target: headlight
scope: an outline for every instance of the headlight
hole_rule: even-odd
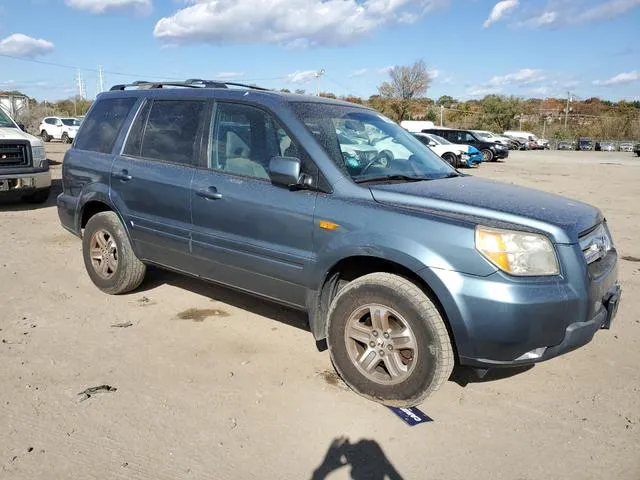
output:
[[[48,164],[45,150],[45,146],[36,146],[32,147],[32,151],[33,165],[42,168]]]
[[[543,276],[559,274],[558,262],[554,248],[548,238],[542,235],[532,233],[494,229],[477,225],[475,235],[475,247],[484,257],[501,270],[512,275],[523,276]]]
[[[460,156],[463,161],[467,161],[469,159],[469,155],[465,153],[461,153]]]

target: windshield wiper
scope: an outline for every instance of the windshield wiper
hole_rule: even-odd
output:
[[[434,178],[419,176],[412,176],[400,174],[394,174],[390,175],[371,177],[367,177],[359,179],[355,179],[354,182],[357,183],[377,182],[384,181],[391,181],[398,180],[410,182],[424,181],[428,180],[432,180]]]

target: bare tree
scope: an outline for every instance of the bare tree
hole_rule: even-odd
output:
[[[410,109],[411,101],[424,95],[431,84],[432,79],[430,73],[428,72],[424,61],[420,60],[409,66],[395,66],[389,70],[390,81],[382,83],[378,88],[381,97],[393,100],[395,104],[392,108],[394,112],[398,116],[397,120],[403,120]]]

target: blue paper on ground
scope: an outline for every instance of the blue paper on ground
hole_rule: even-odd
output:
[[[391,407],[387,407],[397,415],[405,422],[410,426],[414,426],[419,424],[434,421],[432,419],[419,409],[417,407],[403,408]]]

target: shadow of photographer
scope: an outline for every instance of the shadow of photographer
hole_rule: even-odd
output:
[[[313,472],[311,480],[325,480],[331,473],[348,465],[351,467],[350,474],[352,480],[399,480],[403,478],[387,458],[379,444],[373,440],[363,439],[353,445],[347,437],[338,437],[332,442],[323,461]]]

